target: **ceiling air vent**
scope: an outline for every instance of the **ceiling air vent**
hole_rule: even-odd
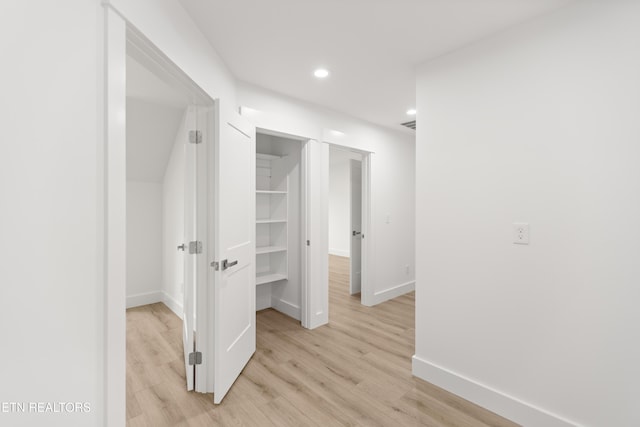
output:
[[[416,120],[411,120],[413,121],[404,122],[406,123],[401,123],[401,125],[411,129],[416,130]]]

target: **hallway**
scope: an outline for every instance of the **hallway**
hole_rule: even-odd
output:
[[[127,426],[279,426],[470,426],[515,426],[500,417],[412,376],[411,360],[414,350],[414,293],[405,295],[372,308],[360,305],[359,296],[348,296],[348,258],[330,256],[330,324],[311,331],[301,328],[298,322],[272,309],[257,312],[257,351],[221,405],[215,408],[211,396],[185,391],[184,369],[182,352],[181,321],[161,303],[127,310]]]

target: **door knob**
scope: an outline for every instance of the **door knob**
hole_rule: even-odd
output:
[[[238,264],[238,262],[237,260],[229,262],[229,261],[225,259],[225,260],[222,261],[222,269],[223,271]]]
[[[186,248],[184,243],[182,244],[178,246],[177,245],[177,250],[181,250],[184,251],[185,249]]]
[[[362,234],[360,233],[362,232],[353,230],[352,232],[352,236],[356,236]]]

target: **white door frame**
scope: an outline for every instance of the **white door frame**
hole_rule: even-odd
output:
[[[126,22],[112,9],[105,6],[103,71],[104,90],[101,146],[98,151],[97,160],[102,179],[98,188],[99,211],[100,219],[98,233],[101,237],[104,248],[99,248],[104,256],[99,261],[104,292],[104,397],[104,426],[126,425],[126,419]]]
[[[124,426],[126,422],[126,62],[127,42],[131,43],[157,61],[159,66],[192,92],[195,98],[209,108],[214,101],[176,65],[129,23],[127,17],[105,2],[102,7],[104,11],[101,68],[99,74],[103,90],[97,154],[97,165],[99,176],[97,192],[97,210],[100,259],[98,261],[99,280],[104,290],[104,340],[103,344],[104,400],[104,426]],[[208,389],[213,387],[213,366],[198,366],[200,379],[195,382]],[[201,316],[196,326],[199,333],[199,347],[209,349],[213,345],[207,341],[208,320]],[[212,288],[206,284],[214,279],[212,274],[210,278],[198,284],[202,286],[198,300],[198,310],[205,310],[200,306],[211,300],[211,296],[205,294],[204,288]],[[213,147],[212,116],[207,115],[207,152]],[[210,248],[206,229],[202,234],[205,248]],[[203,259],[214,259],[214,254],[205,249]],[[207,161],[212,161],[208,154]]]
[[[302,318],[304,327],[312,329],[325,324],[329,321],[328,286],[328,201],[329,179],[329,148],[328,144],[313,140],[308,140],[304,145],[302,154],[305,159],[302,175],[305,181],[303,188],[303,208],[304,214],[302,219],[304,256],[303,269],[305,280],[302,291],[302,303],[305,307],[305,314]]]
[[[368,152],[361,152],[362,156],[362,230],[364,237],[362,240],[361,259],[361,304],[368,306],[374,306],[375,286],[375,275],[372,271],[372,266],[370,260],[374,259],[373,256],[373,251],[375,247],[375,237],[372,225],[372,218],[374,206],[372,200],[372,182],[371,182],[374,153]]]

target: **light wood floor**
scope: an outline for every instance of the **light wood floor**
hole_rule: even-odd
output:
[[[359,296],[348,295],[348,258],[330,256],[330,324],[311,331],[302,328],[297,321],[270,309],[257,313],[257,351],[220,406],[212,404],[212,395],[186,392],[185,386],[180,319],[161,303],[127,310],[127,425],[152,427],[173,426],[440,426],[458,427],[493,426],[499,427],[516,425],[426,382],[411,376],[411,357],[414,352],[414,297],[412,293],[370,308],[360,305]]]

